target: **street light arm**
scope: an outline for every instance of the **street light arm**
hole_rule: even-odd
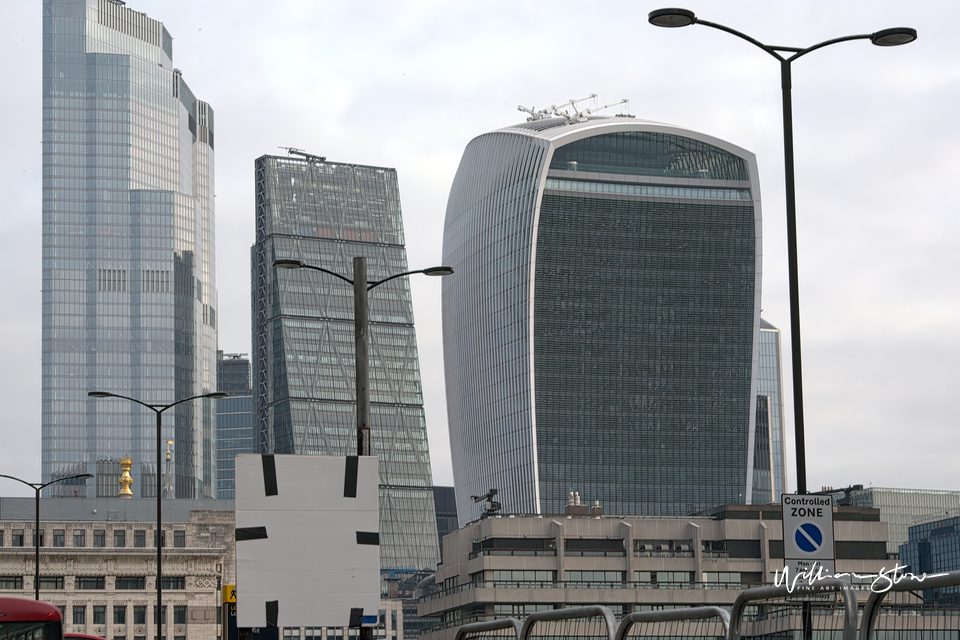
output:
[[[352,286],[354,281],[340,274],[327,269],[298,261],[284,260],[274,260],[274,267],[289,269],[303,268],[322,272],[333,276],[346,282]]]
[[[109,392],[91,391],[86,394],[90,397],[99,398],[108,398],[108,397],[124,399],[135,403],[157,412],[155,406],[149,404],[141,401],[135,398]]]
[[[181,399],[167,405],[162,406],[158,405],[146,405],[157,410],[156,407],[161,407],[158,412],[162,412],[179,404],[197,399],[208,398],[216,399],[230,396],[225,392],[211,392],[209,393],[201,394]]]
[[[429,268],[405,272],[392,275],[377,281],[368,281],[367,291],[368,291],[383,283],[396,278],[417,274],[436,275],[448,275],[453,273],[453,269],[446,267],[432,267]]]
[[[871,39],[873,34],[861,34],[859,35],[854,35],[841,37],[828,40],[803,49],[795,49],[796,53],[787,60],[787,62],[791,62],[802,56],[814,51],[836,43],[854,40],[867,39]]]
[[[5,478],[11,479],[17,481],[30,487],[35,490],[37,490],[47,485],[39,485],[25,481],[21,479],[10,475],[0,474],[0,477]]]
[[[37,489],[40,490],[50,485],[64,481],[74,479],[89,479],[94,477],[94,475],[85,473],[83,474],[79,474],[68,476],[60,477],[43,484],[37,486]]]
[[[721,24],[695,18],[692,24],[699,24],[729,33],[748,42],[761,49],[782,62],[786,60],[778,51],[786,51],[797,52],[794,58],[810,49],[803,50],[787,47],[776,47],[765,44],[748,35],[734,29]],[[822,45],[816,46],[825,46],[826,42]]]
[[[166,405],[152,404],[146,403],[138,399],[109,392],[92,391],[87,394],[89,397],[102,398],[117,398],[127,400],[145,407],[159,414],[179,404],[193,400],[203,398],[217,398],[228,397],[227,392],[214,392],[197,395],[181,399]]]

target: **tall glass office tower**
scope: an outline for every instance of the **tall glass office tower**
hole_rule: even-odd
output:
[[[356,425],[354,307],[352,286],[333,276],[315,271],[274,269],[274,259],[295,259],[353,278],[352,258],[366,256],[369,282],[407,271],[397,174],[393,169],[328,162],[318,157],[291,158],[264,156],[256,160],[256,242],[252,250],[253,298],[253,376],[257,427],[262,452],[337,456],[356,455]],[[386,573],[434,569],[440,558],[412,303],[407,278],[396,278],[369,291],[369,344],[371,444],[380,466],[380,535],[381,567]]]
[[[130,456],[136,496],[154,496],[157,469],[155,413],[130,402],[87,398],[88,390],[104,390],[159,405],[215,390],[217,324],[214,261],[214,133],[212,109],[193,94],[172,62],[172,37],[161,23],[112,0],[43,0],[43,159],[42,480],[84,472],[94,473],[97,465]],[[163,440],[172,441],[175,496],[182,498],[213,497],[215,474],[214,401],[186,402],[164,413]],[[116,482],[97,482],[96,495],[116,495]],[[54,491],[84,495],[84,487],[59,485]]]
[[[216,495],[218,499],[235,499],[235,457],[240,454],[257,453],[258,438],[254,424],[253,397],[251,387],[251,366],[246,354],[224,354],[218,350],[217,365],[218,391],[229,393],[230,397],[218,400],[216,418],[217,452],[217,480]]]
[[[785,453],[785,433],[783,403],[782,376],[781,330],[761,318],[760,335],[759,385],[757,393],[768,398],[767,404],[769,411],[770,437],[770,449],[772,465],[773,500],[779,501],[782,494],[787,492],[787,461]]]
[[[456,271],[443,281],[443,332],[448,414],[458,511],[462,523],[480,514],[472,498],[496,487],[504,513],[562,513],[569,492],[576,490],[589,505],[598,500],[607,514],[680,515],[723,504],[750,503],[752,496],[760,301],[761,231],[757,167],[754,155],[722,140],[669,125],[618,117],[537,119],[480,136],[468,144],[451,189],[445,221],[443,260]]]

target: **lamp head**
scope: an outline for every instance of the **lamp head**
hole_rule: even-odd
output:
[[[273,261],[273,265],[275,268],[288,269],[297,269],[302,268],[306,265],[301,260],[287,259],[278,259]]]
[[[110,397],[114,395],[108,392],[100,391],[91,391],[87,394],[89,397],[100,398]]]
[[[897,46],[910,43],[917,39],[918,35],[916,29],[910,28],[891,28],[879,31],[871,35],[870,39],[873,44],[879,46]]]
[[[226,392],[212,392],[213,393],[204,394],[204,396],[202,397],[216,399],[229,397],[230,394]]]
[[[453,268],[446,266],[438,266],[424,269],[423,272],[425,275],[432,276],[444,276],[453,274],[454,272]]]
[[[672,28],[688,26],[696,22],[696,17],[693,11],[679,8],[665,8],[652,11],[648,14],[648,21],[655,26]]]

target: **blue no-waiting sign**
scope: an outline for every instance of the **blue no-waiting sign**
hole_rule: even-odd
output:
[[[796,529],[794,534],[796,543],[800,550],[809,553],[813,553],[819,550],[823,542],[823,533],[813,522],[806,522],[799,525]]]

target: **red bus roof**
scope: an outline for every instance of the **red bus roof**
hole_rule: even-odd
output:
[[[91,640],[107,640],[99,636],[87,634],[68,632],[70,633],[64,633],[63,636],[65,639],[69,638]]]
[[[19,621],[35,621],[39,620],[62,621],[62,616],[58,608],[48,603],[22,598],[0,597],[0,621],[6,622]]]

